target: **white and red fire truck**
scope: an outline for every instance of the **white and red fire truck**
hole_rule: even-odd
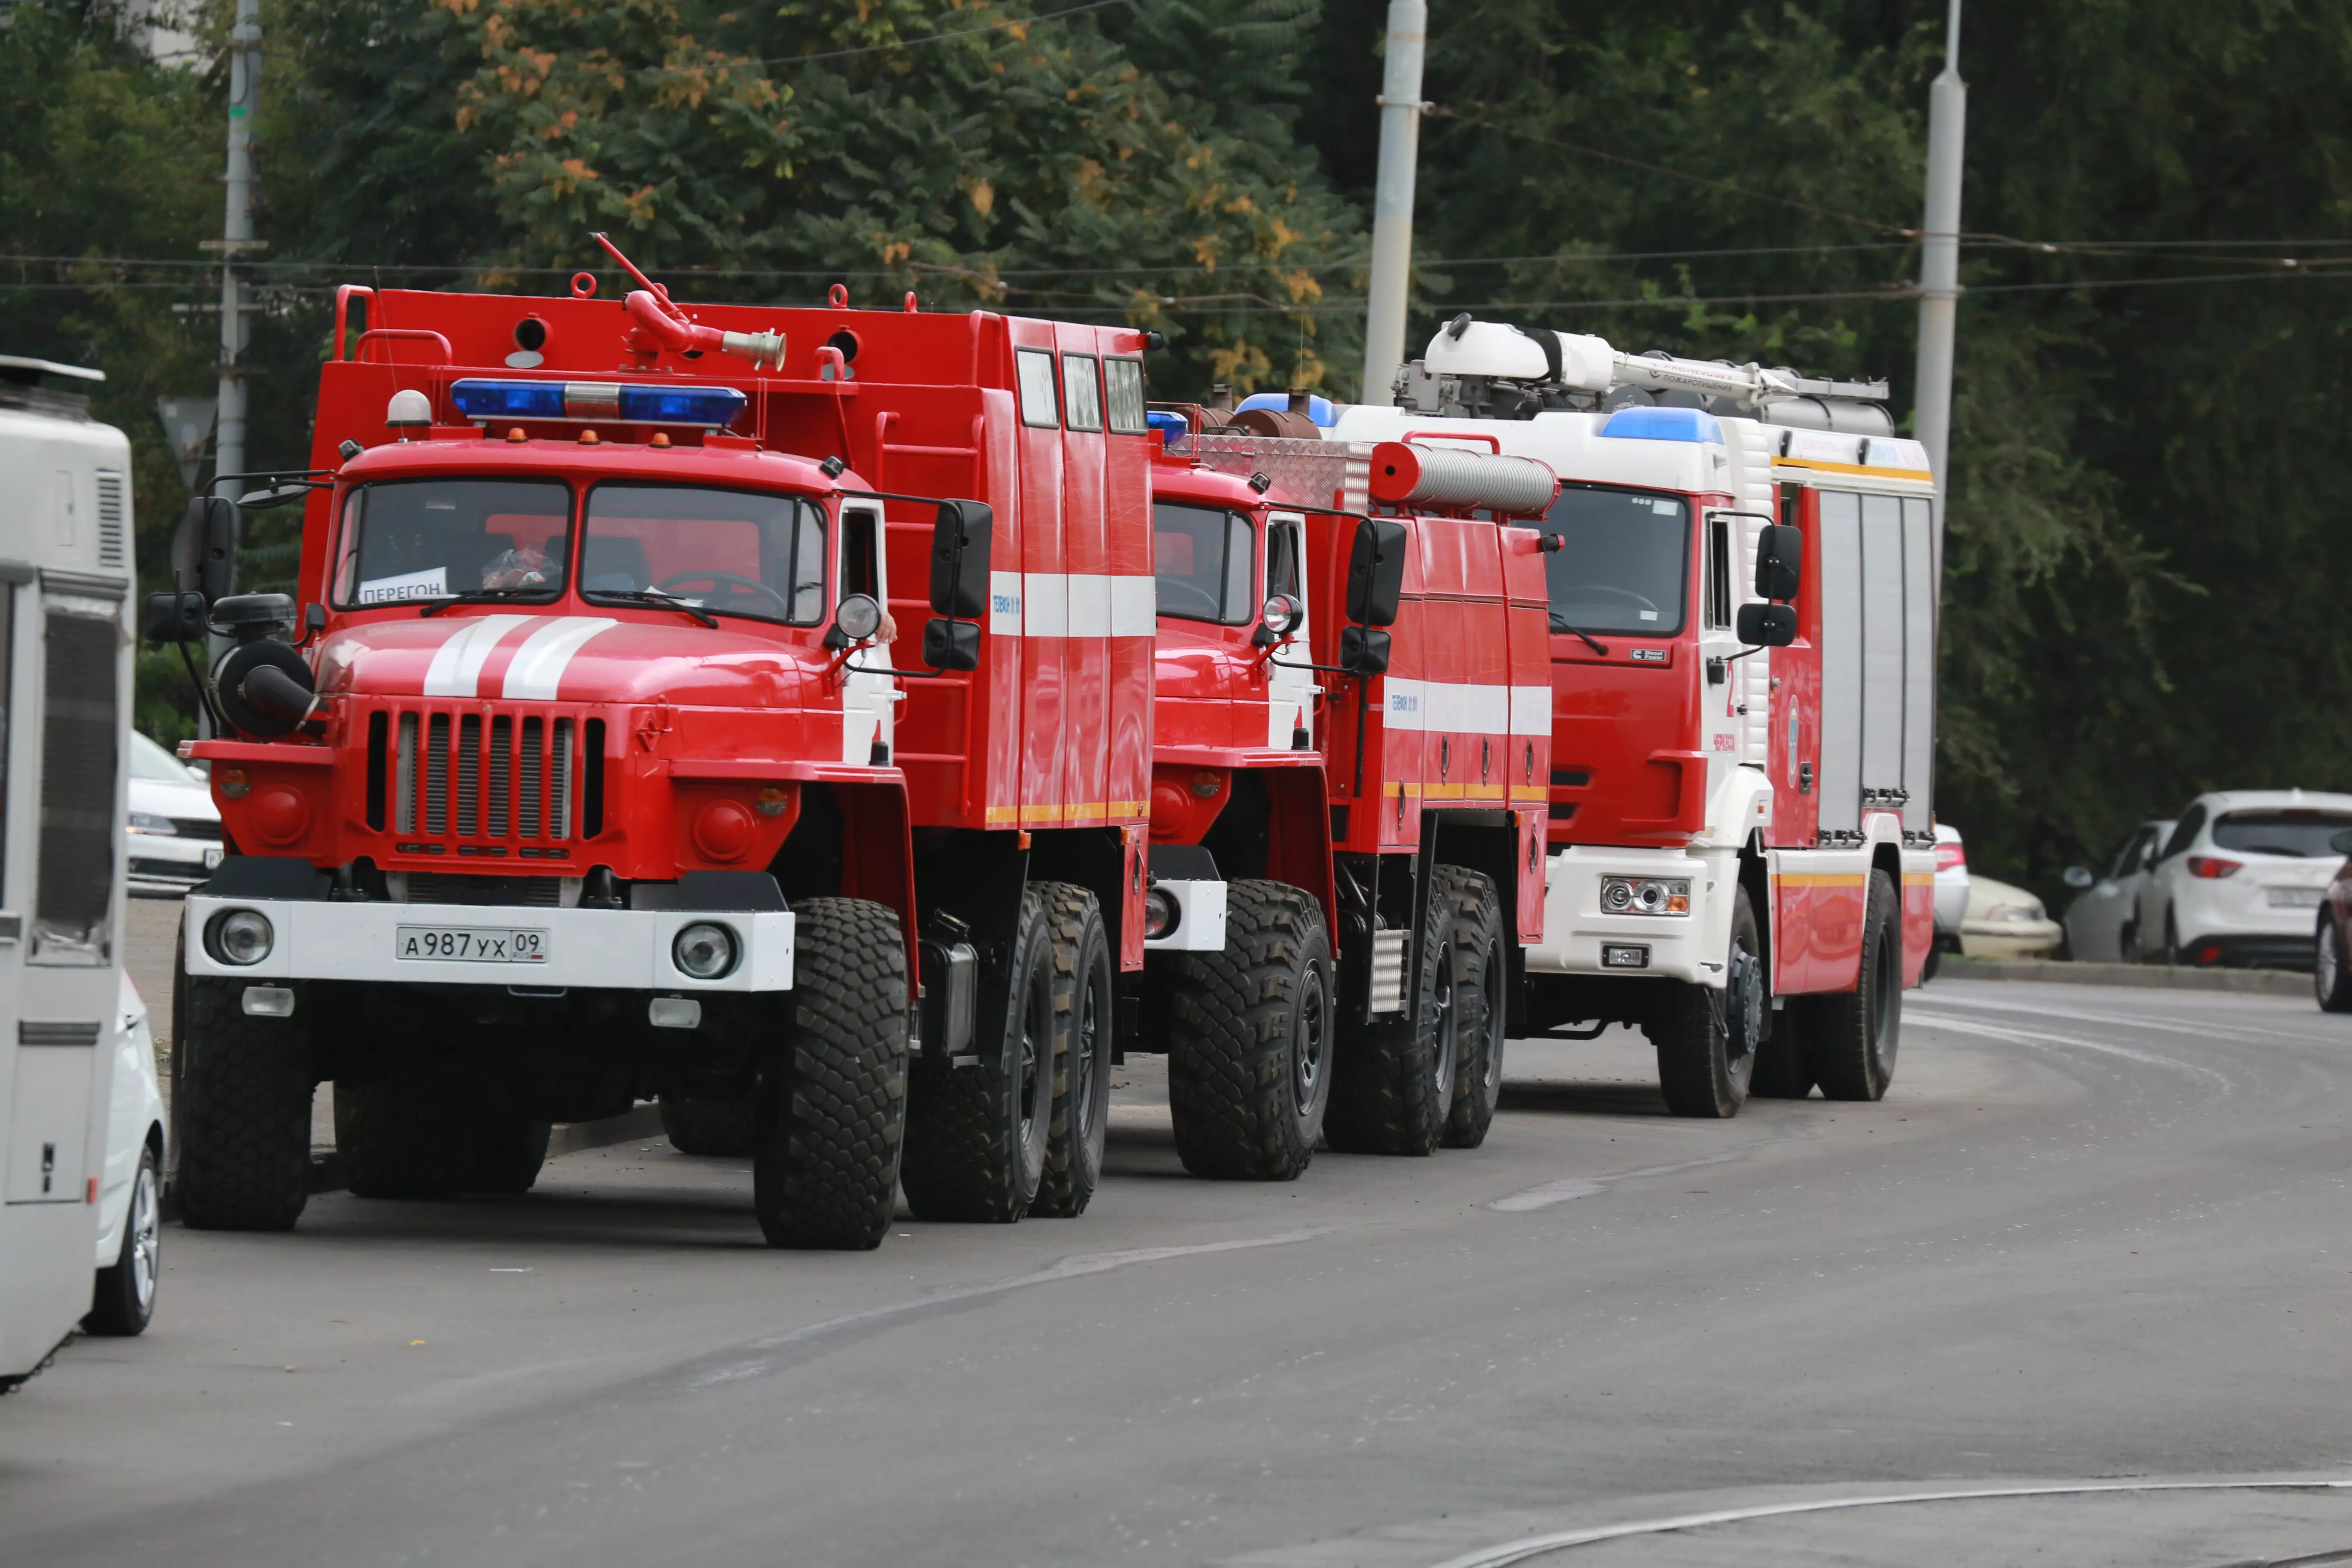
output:
[[[1101,1165],[1118,974],[1141,969],[1154,620],[1141,332],[1003,317],[824,309],[683,308],[613,251],[635,287],[614,300],[584,272],[561,299],[344,289],[320,391],[312,470],[247,480],[308,507],[299,596],[159,595],[150,634],[234,637],[205,685],[222,731],[204,743],[232,853],[186,906],[178,1074],[179,1203],[191,1225],[282,1229],[301,1211],[313,1085],[329,1079],[352,1191],[412,1196],[529,1187],[553,1121],[612,1115],[658,1094],[685,1143],[747,1145],[761,1227],[777,1246],[877,1246],[899,1187],[925,1216],[995,1221],[1082,1211]]]
[[[1896,1059],[1902,987],[1916,984],[1931,943],[1937,572],[1925,449],[1893,434],[1883,384],[1806,380],[1786,371],[1620,353],[1601,339],[1470,320],[1451,321],[1397,378],[1398,406],[1332,406],[1318,436],[1351,444],[1402,443],[1407,465],[1467,447],[1541,459],[1562,481],[1548,512],[1552,748],[1544,940],[1528,953],[1522,1026],[1536,1030],[1632,1023],[1653,1040],[1668,1104],[1682,1115],[1733,1115],[1749,1092],[1874,1100],[1884,1095]]]

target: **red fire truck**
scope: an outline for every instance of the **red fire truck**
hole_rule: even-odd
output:
[[[1549,555],[1553,742],[1545,941],[1528,956],[1528,1026],[1638,1025],[1652,1039],[1668,1105],[1681,1115],[1728,1116],[1754,1091],[1874,1100],[1885,1093],[1896,1058],[1902,988],[1916,984],[1932,941],[1932,785],[1937,601],[1929,473],[1923,447],[1892,434],[1884,384],[1804,380],[1787,371],[1621,353],[1601,339],[1478,321],[1462,315],[1398,375],[1398,406],[1336,409],[1328,436],[1358,443],[1404,438],[1426,448],[1474,444],[1541,459],[1563,480],[1544,527],[1563,547]]]
[[[1118,973],[1141,968],[1151,689],[1151,544],[1139,331],[998,317],[822,309],[684,308],[612,250],[635,287],[615,301],[584,272],[556,300],[344,289],[320,391],[312,470],[265,479],[248,503],[307,500],[299,595],[160,595],[150,626],[177,637],[210,625],[236,640],[206,682],[225,734],[202,743],[232,848],[218,875],[187,900],[179,1050],[179,1202],[192,1225],[287,1227],[302,1209],[312,1086],[334,1081],[338,1138],[354,1193],[423,1195],[529,1187],[553,1121],[609,1116],[660,1094],[689,1142],[748,1142],[762,1230],[777,1246],[877,1246],[898,1185],[921,1215],[992,1221],[1082,1211],[1100,1167]]]
[[[1141,1044],[1167,1051],[1176,1144],[1189,1170],[1220,1178],[1292,1179],[1307,1167],[1320,1131],[1339,1151],[1424,1154],[1484,1140],[1499,1089],[1507,998],[1519,979],[1522,946],[1542,935],[1541,846],[1549,763],[1545,582],[1538,534],[1493,517],[1542,514],[1556,488],[1543,465],[1515,458],[1454,461],[1448,483],[1428,483],[1402,447],[1373,453],[1266,432],[1211,433],[1200,408],[1155,408],[1152,478],[1158,595],[1158,676]]]

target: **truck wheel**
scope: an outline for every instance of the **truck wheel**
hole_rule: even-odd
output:
[[[1003,1011],[994,1022],[980,1019],[973,1046],[980,1061],[960,1068],[929,1058],[915,1064],[908,1108],[908,1133],[902,1181],[908,1204],[919,1218],[1011,1224],[1024,1215],[1042,1184],[1052,1111],[1055,1025],[1054,947],[1043,883],[1024,890],[1010,949]]]
[[[750,1157],[754,1151],[753,1104],[750,1099],[696,1092],[665,1091],[659,1096],[659,1113],[665,1135],[678,1152],[696,1156]]]
[[[1441,866],[1433,870],[1424,924],[1412,944],[1412,996],[1418,1001],[1418,1018],[1383,1019],[1343,1034],[1325,1133],[1331,1147],[1340,1152],[1428,1155],[1439,1146],[1449,1121],[1460,1059],[1460,965],[1453,937],[1465,889],[1459,868]]]
[[[1853,992],[1820,995],[1809,999],[1807,1037],[1811,1067],[1826,1099],[1874,1102],[1882,1099],[1891,1080],[1899,1040],[1902,956],[1895,884],[1884,870],[1873,870],[1868,882],[1858,984]]]
[[[1111,955],[1099,906],[1093,892],[1072,884],[1041,884],[1052,932],[1056,1011],[1062,1045],[1055,1056],[1045,1163],[1030,1214],[1045,1217],[1075,1217],[1084,1213],[1098,1182],[1106,1149],[1114,1007]]]
[[[1738,1115],[1756,1074],[1756,1038],[1764,1032],[1765,980],[1754,907],[1748,902],[1747,888],[1735,889],[1731,900],[1731,942],[1725,960],[1723,990],[1705,985],[1675,985],[1658,1000],[1646,1031],[1658,1052],[1658,1087],[1666,1092],[1666,1109],[1677,1115],[1721,1119]]]
[[[1476,1148],[1486,1136],[1499,1099],[1508,1017],[1505,989],[1507,974],[1498,897],[1491,878],[1449,867],[1439,868],[1433,895],[1450,887],[1455,957],[1457,1027],[1456,1081],[1444,1141],[1448,1148]]]
[[[181,1217],[192,1228],[268,1231],[291,1229],[308,1200],[312,1080],[308,1031],[299,1020],[249,1016],[242,1012],[243,982],[189,976],[181,988],[185,1010],[175,1018],[175,1118],[179,1132],[176,1189]]]
[[[152,1321],[160,1275],[161,1172],[154,1147],[143,1147],[126,1209],[122,1237],[115,1263],[97,1271],[91,1311],[81,1321],[85,1331],[97,1336],[123,1337],[140,1335]]]
[[[458,1197],[475,1169],[476,1109],[464,1087],[447,1079],[420,1077],[362,1083],[337,1082],[334,1096],[336,1142],[349,1190],[354,1196],[372,1199],[444,1200]]]
[[[1293,1181],[1307,1169],[1323,1126],[1330,1093],[1335,1007],[1333,968],[1324,915],[1315,896],[1285,883],[1238,879],[1228,885],[1227,946],[1220,952],[1171,954],[1168,1016],[1169,1091],[1177,1149],[1187,1172],[1205,1179]]]
[[[513,1110],[485,1106],[476,1110],[472,1158],[465,1191],[491,1194],[519,1194],[531,1190],[547,1157],[551,1129],[550,1122],[530,1121]]]
[[[756,1111],[754,1206],[766,1240],[775,1247],[868,1249],[879,1247],[893,1215],[905,1120],[909,1013],[906,941],[897,912],[880,904],[853,899],[812,899],[796,905],[795,987],[784,999],[788,1025],[762,1072]]]
[[[2324,913],[2318,925],[2315,950],[2315,986],[2318,1006],[2330,1013],[2352,1012],[2352,967],[2347,967],[2333,915]]]

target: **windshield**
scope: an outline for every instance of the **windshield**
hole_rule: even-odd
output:
[[[2210,838],[2216,848],[2302,858],[2339,858],[2327,841],[2337,833],[2352,826],[2352,813],[2299,809],[2227,812],[2215,821]]]
[[[1684,625],[1689,533],[1687,502],[1670,495],[1567,485],[1549,510],[1545,531],[1563,537],[1562,547],[1545,556],[1553,631],[1605,631],[1652,637],[1676,636]]]
[[[806,626],[824,618],[825,514],[814,501],[793,496],[701,487],[603,484],[590,490],[585,510],[580,582],[583,597],[592,602],[654,592],[690,600],[710,612]]]
[[[131,777],[149,781],[201,786],[205,783],[179,762],[172,752],[142,732],[133,730],[130,736],[130,756]]]
[[[1153,502],[1157,610],[1160,615],[1228,625],[1246,624],[1252,617],[1254,531],[1245,516],[1226,510],[1168,501]]]
[[[507,590],[530,602],[551,600],[561,590],[569,547],[571,499],[567,486],[554,480],[438,479],[361,485],[347,498],[334,595],[338,606],[353,607],[438,598],[485,589]]]

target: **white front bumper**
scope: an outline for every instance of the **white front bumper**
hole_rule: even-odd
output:
[[[231,899],[193,894],[184,901],[186,969],[193,974],[260,980],[304,979],[697,993],[784,992],[793,986],[795,916],[788,912],[628,910]],[[426,927],[440,931],[529,931],[545,932],[543,963],[490,963],[396,957],[400,927]],[[257,910],[269,921],[275,936],[269,954],[254,965],[222,964],[207,950],[203,935],[215,913],[240,909]],[[735,933],[740,956],[730,973],[702,982],[684,974],[672,961],[672,945],[678,930],[702,921],[724,925]]]
[[[1632,978],[1668,978],[1719,988],[1726,984],[1725,963],[1738,864],[1738,849],[1686,851],[1574,846],[1551,854],[1547,864],[1544,940],[1525,952],[1529,973],[1567,973]],[[1609,875],[1686,878],[1691,881],[1690,912],[1681,917],[1604,913],[1600,900],[1602,878]],[[1602,965],[1603,947],[1637,946],[1646,949],[1646,963],[1639,969]]]

